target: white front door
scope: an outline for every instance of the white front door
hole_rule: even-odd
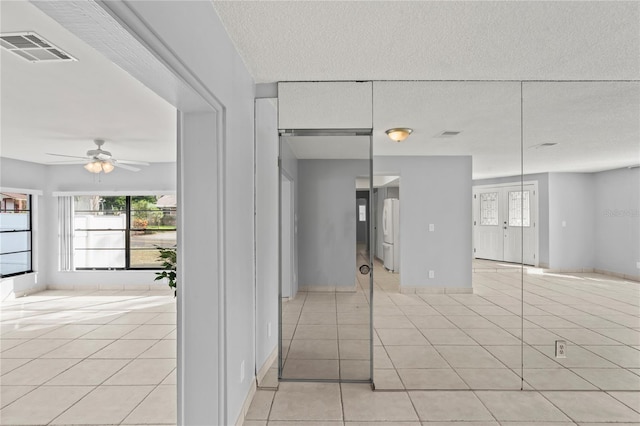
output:
[[[474,188],[474,256],[478,258],[518,263],[522,262],[529,265],[537,265],[537,211],[536,184],[516,185]]]

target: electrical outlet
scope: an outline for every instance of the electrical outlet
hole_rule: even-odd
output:
[[[272,333],[272,325],[270,321],[268,324],[267,330],[268,332],[268,337],[271,337]]]
[[[640,269],[640,262],[637,262],[636,265],[637,269]]]
[[[428,277],[431,279],[435,277],[435,272],[432,270],[431,269],[428,273]]]
[[[245,378],[245,362],[244,359],[241,363],[240,368],[240,382],[243,383]]]
[[[555,357],[558,358],[566,358],[567,353],[566,352],[566,341],[561,340],[557,340],[556,342],[555,340]]]
[[[562,221],[561,224],[562,227],[566,227],[567,226],[567,222],[566,221]]]

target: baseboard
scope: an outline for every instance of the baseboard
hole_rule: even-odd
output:
[[[269,370],[277,359],[278,357],[278,347],[277,345],[257,373],[256,377],[257,385],[260,386]]]
[[[172,292],[172,289],[166,285],[150,284],[89,284],[85,283],[83,284],[50,284],[46,286],[46,289],[51,290],[61,290],[84,291],[90,290],[91,291],[156,291],[163,292],[161,291]]]
[[[553,273],[591,273],[595,272],[594,268],[549,268],[544,270],[546,271],[544,272]]]
[[[410,287],[401,285],[399,288],[401,294],[473,294],[473,288],[469,287]]]
[[[605,270],[598,269],[594,269],[594,272],[597,273],[604,275],[610,276],[633,281],[640,282],[640,275],[632,275],[619,273]]]
[[[7,295],[2,298],[2,301],[10,301],[33,294],[46,290],[47,288],[45,285],[40,287],[36,287],[28,289],[15,291],[16,290],[11,290]]]
[[[251,404],[255,395],[257,389],[256,386],[256,380],[251,380],[251,386],[246,397],[242,407],[241,411],[235,424],[237,426],[242,426],[244,423]]]

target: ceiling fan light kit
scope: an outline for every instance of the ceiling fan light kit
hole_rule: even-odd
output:
[[[389,138],[395,142],[401,142],[405,140],[413,131],[413,129],[409,128],[393,128],[386,130],[385,134],[387,134]]]
[[[85,164],[84,167],[86,170],[92,173],[99,174],[100,172],[109,173],[114,170],[114,166],[111,162],[107,161],[92,161]]]
[[[116,167],[135,172],[140,171],[140,168],[131,166],[130,164],[146,166],[150,164],[142,161],[122,160],[116,160],[109,151],[105,151],[101,147],[106,142],[102,139],[95,139],[94,142],[98,149],[87,150],[86,157],[49,153],[46,154],[58,157],[73,158],[83,160],[82,162],[77,160],[71,161],[67,161],[67,163],[81,163],[86,170],[97,175],[102,172],[107,173],[112,172]]]

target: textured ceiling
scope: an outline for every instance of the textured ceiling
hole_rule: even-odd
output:
[[[524,82],[465,82],[375,81],[373,85],[373,156],[456,155],[469,155],[473,157],[473,175],[474,179],[519,175],[522,169],[525,173],[556,172],[593,172],[636,165],[640,164],[640,82]],[[286,138],[298,158],[347,159],[369,158],[368,138],[317,137]],[[402,143],[391,142],[384,131],[393,127],[409,127],[413,129],[411,136]],[[328,97],[322,101],[313,99],[314,107],[318,112],[336,108]],[[442,132],[461,132],[453,137],[443,137]],[[348,128],[350,110],[343,110]],[[298,109],[305,110],[304,105],[298,105]],[[542,144],[555,144],[546,148]]]
[[[376,155],[473,154],[476,177],[511,174],[519,165],[519,83],[432,82],[405,82],[397,80],[540,79],[544,80],[599,79],[640,80],[640,2],[340,2],[241,2],[214,2],[214,6],[257,82],[300,80],[396,80],[375,82],[374,143]],[[105,146],[116,158],[153,161],[175,161],[175,112],[172,107],[26,1],[0,1],[2,32],[33,30],[80,59],[72,63],[31,64],[7,52],[1,51],[2,73],[1,156],[31,161],[52,162],[46,151],[79,156],[92,147],[91,139],[99,137],[109,140]],[[639,163],[638,82],[632,83],[560,83],[526,83],[524,90],[524,147],[525,171],[552,170],[595,170]],[[393,126],[413,126],[415,133],[402,145],[389,142],[383,132]],[[461,135],[447,139],[434,137],[443,130],[462,130]],[[300,146],[300,156],[326,155],[309,146]],[[559,145],[545,149],[527,147],[539,143],[559,141]]]
[[[174,108],[142,84],[69,32],[27,1],[0,1],[2,33],[25,31],[34,31],[77,58],[78,62],[31,63],[3,49],[0,53],[2,68],[0,79],[2,111],[1,120],[1,156],[39,163],[49,163],[65,159],[47,156],[47,152],[80,156],[84,156],[87,150],[94,149],[93,138],[107,139],[104,148],[112,153],[114,158],[155,162],[171,162],[176,160],[176,117]]]
[[[373,149],[374,155],[473,155],[473,178],[517,175],[521,170],[521,154],[524,173],[553,172],[592,172],[640,164],[640,82],[530,82],[522,84],[522,97],[520,83],[508,82],[374,82],[374,124]],[[405,126],[415,129],[413,134],[401,144],[391,142],[384,132],[387,128]],[[459,135],[451,137],[439,137],[443,131],[460,131]],[[540,147],[546,143],[558,144],[550,147]]]
[[[598,80],[640,78],[640,2],[553,2],[362,1],[213,1],[214,5],[224,25],[257,82],[333,80]]]

